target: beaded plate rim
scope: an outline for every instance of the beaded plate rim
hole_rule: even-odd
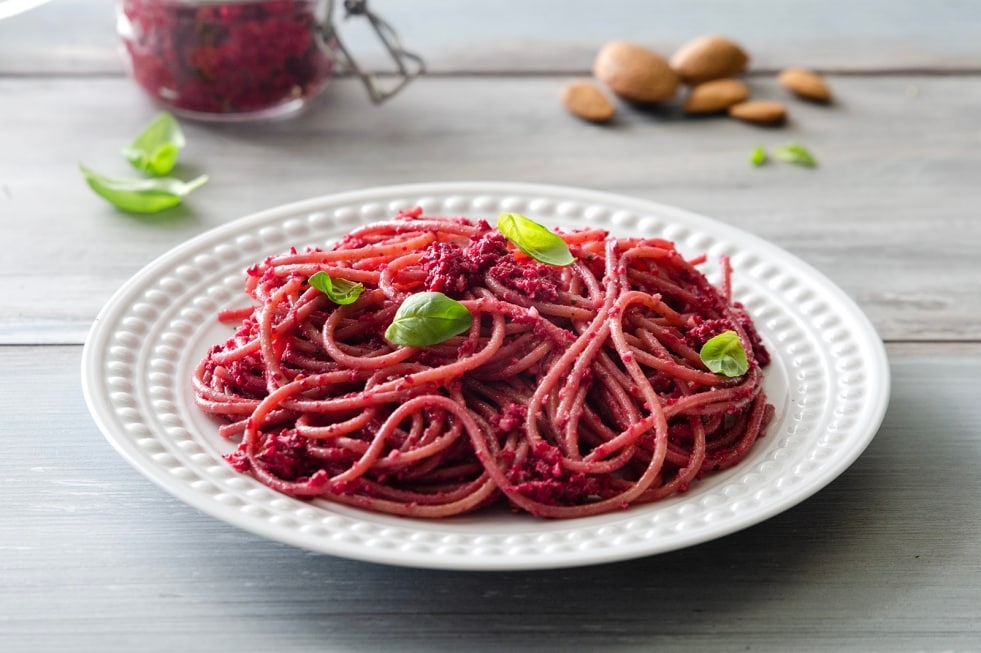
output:
[[[82,387],[89,410],[107,440],[136,469],[182,501],[228,523],[268,538],[322,553],[401,566],[473,570],[539,569],[611,562],[675,550],[723,536],[761,522],[807,499],[840,475],[865,449],[881,425],[889,395],[889,370],[884,345],[859,307],[826,277],[786,251],[751,234],[712,219],[658,203],[586,189],[499,182],[453,182],[382,187],[329,195],[271,209],[215,228],[172,249],[139,271],[114,294],[96,318],[82,352]],[[707,275],[717,277],[719,256],[732,257],[734,297],[746,304],[774,358],[765,383],[778,413],[767,434],[739,466],[699,481],[686,494],[657,503],[590,518],[550,521],[498,510],[446,520],[430,521],[380,515],[321,501],[302,501],[281,495],[234,471],[220,457],[233,446],[217,436],[215,423],[194,407],[189,374],[206,348],[227,334],[213,319],[218,309],[242,304],[245,267],[291,246],[324,245],[359,225],[391,217],[397,209],[421,205],[426,213],[492,219],[501,211],[520,211],[547,225],[604,227],[615,233],[657,235],[674,240],[684,254],[708,253]]]

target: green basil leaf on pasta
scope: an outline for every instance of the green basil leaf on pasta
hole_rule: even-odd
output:
[[[817,167],[817,161],[808,149],[799,144],[791,144],[779,147],[774,150],[774,156],[779,160],[788,163],[805,167]]]
[[[700,351],[700,358],[707,368],[713,372],[728,377],[737,377],[746,373],[749,368],[746,352],[738,335],[735,331],[730,330],[721,333],[708,340],[702,347]]]
[[[175,166],[180,150],[186,145],[185,137],[177,120],[169,112],[161,112],[132,143],[122,149],[123,156],[137,169],[155,176],[164,176],[171,172]]]
[[[347,305],[356,301],[365,289],[361,282],[355,282],[342,278],[333,278],[324,271],[318,271],[307,280],[309,284],[324,294],[333,302],[340,305]]]
[[[765,149],[761,146],[757,146],[751,153],[749,159],[751,164],[755,167],[759,167],[765,164],[768,158]]]
[[[404,346],[423,347],[441,343],[470,329],[473,318],[468,309],[458,302],[439,292],[422,292],[411,295],[401,304],[385,334],[385,338],[395,344]]]
[[[96,193],[121,210],[129,212],[146,214],[159,212],[180,204],[184,197],[207,181],[207,175],[202,175],[188,182],[169,177],[146,179],[115,179],[107,177],[90,170],[84,166],[79,165],[87,183]]]
[[[523,252],[541,263],[556,266],[566,266],[572,264],[575,260],[571,253],[567,244],[563,239],[543,226],[520,214],[504,212],[500,214],[497,225],[499,230],[516,246]]]

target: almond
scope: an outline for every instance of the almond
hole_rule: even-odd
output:
[[[830,102],[832,98],[831,92],[823,77],[819,74],[806,69],[790,67],[784,70],[778,75],[778,81],[785,87],[802,98],[818,102]]]
[[[716,79],[734,77],[740,74],[745,70],[749,60],[747,53],[736,43],[722,36],[710,35],[700,37],[681,47],[670,59],[670,65],[685,83],[692,85]]]
[[[748,122],[761,125],[776,125],[782,123],[786,118],[786,109],[781,103],[770,101],[749,101],[732,105],[728,110],[729,116]]]
[[[621,41],[614,41],[605,45],[597,55],[593,68],[593,74],[610,88],[613,92],[627,100],[638,102],[656,102],[672,98],[676,94],[679,83],[677,76],[671,68],[666,60],[655,52],[637,44]]]
[[[703,83],[692,88],[684,104],[685,113],[697,114],[714,113],[724,111],[733,105],[748,100],[750,96],[749,90],[745,84],[738,80],[732,79],[719,79]]]
[[[600,88],[589,80],[577,80],[566,85],[561,92],[561,100],[564,106],[573,114],[582,119],[593,122],[608,122],[614,115],[616,110],[614,104]]]

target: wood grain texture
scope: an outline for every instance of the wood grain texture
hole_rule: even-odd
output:
[[[4,133],[7,155],[0,160],[0,207],[6,244],[0,267],[6,310],[0,313],[0,343],[80,343],[99,308],[117,287],[150,260],[202,231],[263,209],[327,193],[381,185],[429,181],[477,180],[537,182],[597,189],[654,200],[709,215],[756,234],[786,248],[831,278],[859,303],[886,340],[968,340],[981,338],[981,282],[976,251],[981,225],[974,217],[981,200],[979,144],[975,107],[981,106],[981,77],[831,77],[839,101],[828,108],[794,100],[772,80],[750,80],[755,96],[786,99],[792,120],[784,129],[764,130],[723,118],[684,119],[676,103],[654,112],[622,106],[616,124],[603,128],[580,122],[566,113],[557,97],[565,78],[423,78],[389,106],[371,108],[354,81],[340,81],[329,88],[314,110],[294,121],[255,125],[185,125],[189,142],[180,176],[207,172],[212,179],[182,207],[156,217],[121,215],[86,188],[76,167],[77,160],[109,175],[132,175],[117,152],[157,110],[125,79],[0,79],[0,122],[19,126]],[[807,144],[821,164],[815,171],[777,163],[754,169],[746,158],[757,143],[771,147],[793,141]]]
[[[860,2],[845,0],[703,0],[679,3],[669,0],[617,0],[601,3],[590,0],[497,0],[493,2],[462,2],[451,0],[373,0],[371,6],[397,29],[406,45],[424,56],[432,73],[581,73],[588,71],[598,48],[607,41],[621,39],[638,41],[667,55],[697,35],[722,32],[741,42],[752,55],[752,69],[773,71],[791,64],[837,71],[979,70],[981,63],[981,6],[971,0],[867,0]],[[61,0],[0,23],[0,74],[120,74],[123,68],[115,32],[114,0]],[[384,70],[387,60],[363,21],[339,19],[342,34],[365,67]]]
[[[894,393],[887,418],[870,447],[838,480],[801,505],[750,529],[693,548],[639,560],[579,569],[513,573],[458,573],[395,568],[312,554],[250,535],[193,510],[151,485],[110,448],[87,416],[78,385],[79,347],[1,347],[0,365],[16,382],[0,394],[0,485],[5,507],[0,543],[0,651],[108,650],[375,651],[651,650],[659,646],[687,650],[972,650],[981,637],[976,608],[981,600],[981,517],[976,486],[981,408],[972,389],[981,360],[981,347],[948,344],[890,346]]]

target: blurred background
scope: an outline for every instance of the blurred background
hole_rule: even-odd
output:
[[[487,73],[586,73],[599,46],[612,39],[634,40],[668,54],[693,37],[708,33],[723,33],[744,44],[752,52],[752,68],[757,71],[773,71],[789,65],[804,65],[828,71],[871,71],[974,70],[981,66],[978,39],[978,4],[970,0],[798,0],[790,3],[779,0],[702,0],[698,2],[676,2],[668,0],[498,0],[494,2],[462,2],[451,0],[374,0],[369,4],[402,34],[403,41],[424,56],[432,74]],[[58,73],[121,74],[122,66],[115,29],[113,0],[0,0],[0,16],[47,2],[51,5],[0,25],[0,73]],[[362,20],[340,20],[339,25],[369,67],[378,67],[386,62]],[[336,15],[344,13],[339,1]]]

